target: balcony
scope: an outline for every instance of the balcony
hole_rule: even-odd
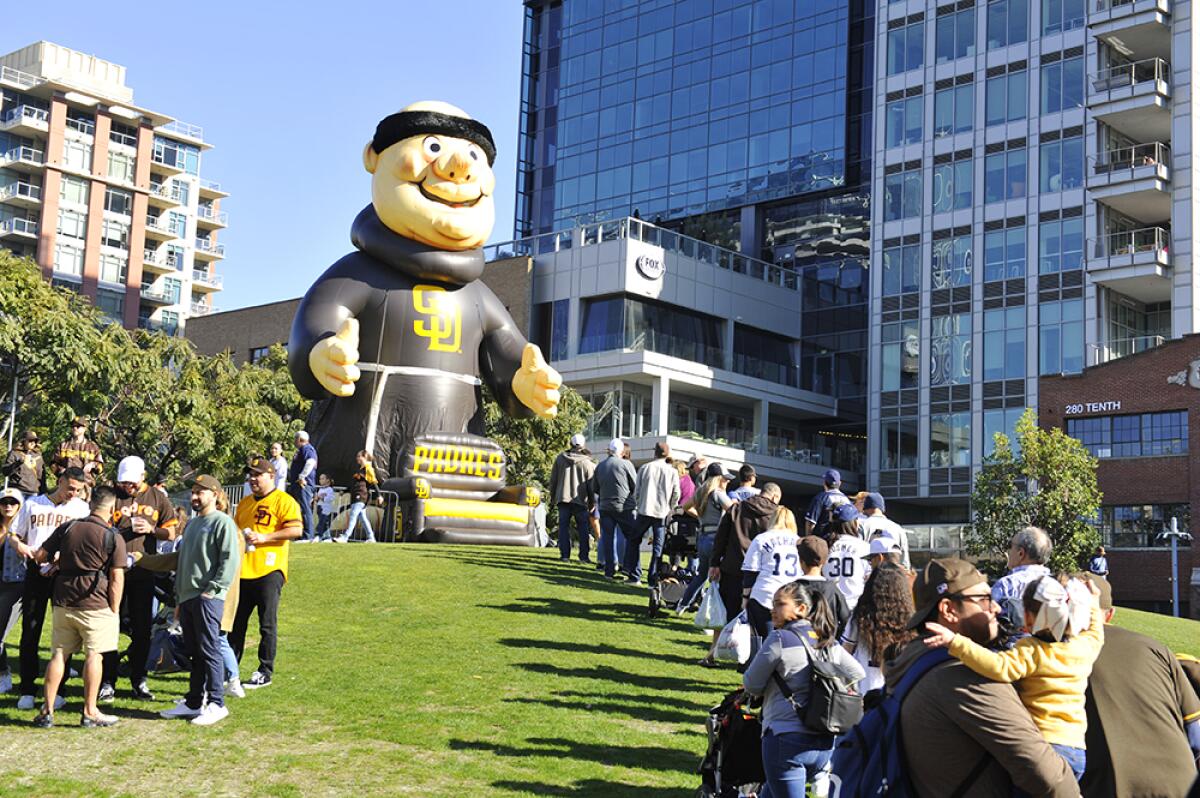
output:
[[[183,173],[185,170],[182,160],[178,157],[173,149],[169,151],[156,149],[152,154],[151,159],[151,169],[153,173],[169,175],[177,175]]]
[[[172,208],[182,206],[182,198],[178,186],[174,183],[159,182],[161,183],[151,183],[148,198],[149,205],[160,208]]]
[[[0,119],[0,131],[27,136],[37,134],[47,134],[49,126],[49,111],[26,105],[20,105],[5,112]]]
[[[1171,274],[1170,231],[1160,227],[1149,227],[1131,231],[1112,233],[1089,243],[1086,271],[1089,283],[1106,286],[1142,303],[1162,302],[1170,300],[1172,281]]]
[[[38,236],[38,223],[34,220],[22,218],[11,218],[0,222],[0,239],[10,238],[15,239],[22,239],[30,241],[36,241]]]
[[[1160,141],[1105,152],[1092,158],[1087,187],[1093,198],[1124,215],[1147,222],[1169,221],[1171,214],[1171,148]]]
[[[66,129],[73,130],[84,135],[93,136],[95,132],[95,122],[91,120],[69,117],[65,121],[65,125]]]
[[[222,289],[223,284],[223,280],[221,275],[205,270],[192,270],[192,287],[193,291],[218,291]]]
[[[196,301],[192,301],[190,304],[190,314],[193,316],[204,316],[217,311],[210,303]]]
[[[228,197],[228,193],[223,190],[220,183],[213,181],[204,179],[200,179],[198,182],[200,197],[208,199],[218,199]]]
[[[208,205],[200,204],[197,210],[197,222],[198,226],[210,229],[215,229],[227,227],[227,213],[216,210]]]
[[[28,89],[43,83],[46,79],[5,66],[0,66],[0,82],[11,84],[21,89]]]
[[[1093,35],[1110,44],[1120,44],[1119,51],[1138,53],[1144,57],[1153,55],[1165,57],[1170,53],[1170,26],[1172,10],[1172,0],[1096,0],[1093,12],[1088,15],[1088,25]]]
[[[161,241],[175,240],[179,237],[176,232],[171,226],[169,220],[161,217],[148,216],[146,220],[146,238]]]
[[[1138,337],[1112,340],[1096,344],[1088,344],[1088,366],[1099,365],[1114,360],[1161,346],[1167,339],[1161,335],[1149,335]]]
[[[178,120],[174,120],[166,125],[156,128],[156,132],[186,137],[199,142],[203,142],[203,127]]]
[[[38,185],[22,181],[15,181],[0,188],[0,203],[16,207],[35,208],[41,205],[42,188]]]
[[[31,173],[40,172],[45,163],[45,153],[41,150],[26,146],[18,146],[0,154],[0,167]]]
[[[195,238],[195,255],[198,259],[211,260],[221,259],[225,257],[223,244],[216,243],[204,238]]]
[[[172,253],[166,253],[160,252],[150,249],[145,249],[143,257],[143,270],[149,272],[164,274],[178,271],[179,266],[177,257]]]
[[[1102,70],[1093,77],[1089,83],[1088,104],[1093,113],[1094,118],[1107,124],[1126,136],[1138,141],[1166,141],[1171,139],[1171,114],[1168,106],[1171,96],[1171,65],[1162,58],[1150,58],[1132,63],[1119,65]]]
[[[177,304],[179,300],[179,288],[176,286],[171,289],[153,287],[153,283],[142,283],[141,288],[140,297],[142,302],[163,306],[168,306]]]

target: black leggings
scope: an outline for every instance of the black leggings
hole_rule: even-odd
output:
[[[746,608],[749,621],[755,632],[760,638],[765,639],[771,630],[772,626],[771,611],[753,599],[749,599]]]

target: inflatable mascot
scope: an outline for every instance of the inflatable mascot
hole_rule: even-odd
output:
[[[457,542],[532,542],[532,508],[538,504],[537,491],[506,487],[504,452],[482,435],[481,383],[485,382],[504,411],[513,416],[554,416],[562,378],[546,363],[539,348],[524,339],[503,304],[480,279],[485,266],[482,248],[494,225],[494,143],[488,128],[456,107],[440,102],[418,102],[382,120],[363,153],[363,164],[372,177],[372,201],[353,221],[350,239],[357,250],[334,263],[306,293],[296,313],[289,342],[289,370],[300,393],[315,400],[307,425],[318,453],[320,470],[346,485],[359,450],[371,452],[385,489],[399,494],[405,538]]]

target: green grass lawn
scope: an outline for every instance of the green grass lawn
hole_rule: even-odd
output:
[[[32,714],[15,710],[17,695],[0,696],[0,796],[310,796],[335,795],[679,797],[692,796],[699,783],[694,771],[705,745],[702,723],[708,709],[740,680],[732,669],[712,671],[695,665],[707,641],[685,618],[645,619],[645,591],[605,582],[592,568],[557,562],[557,550],[476,547],[327,545],[295,547],[291,582],[284,590],[277,671],[273,686],[230,701],[231,718],[209,729],[156,717],[186,690],[183,673],[151,678],[151,687],[163,701],[150,705],[129,701],[123,679],[114,711],[124,719],[116,729],[78,729],[79,681],[74,679],[57,729],[41,731],[28,726]],[[1116,621],[1156,636],[1178,650],[1200,650],[1200,624],[1120,609]],[[242,673],[248,676],[255,664],[253,631]]]

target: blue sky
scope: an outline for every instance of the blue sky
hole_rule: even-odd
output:
[[[416,100],[437,99],[456,104],[490,127],[497,144],[497,220],[492,241],[512,238],[523,12],[520,0],[438,0],[431,2],[296,4],[216,1],[187,5],[129,3],[121,5],[58,0],[52,14],[7,14],[0,32],[0,53],[44,39],[124,65],[135,103],[203,127],[214,148],[205,154],[201,174],[232,194],[222,207],[230,213],[230,227],[220,235],[228,256],[220,266],[226,288],[214,301],[224,310],[302,295],[325,267],[350,250],[349,226],[356,213],[369,202],[369,177],[361,165],[361,152],[380,118]]]

